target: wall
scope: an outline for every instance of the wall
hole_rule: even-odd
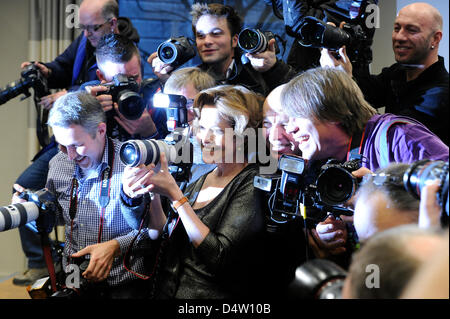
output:
[[[6,205],[10,203],[12,186],[16,179],[29,163],[28,134],[34,134],[34,129],[28,129],[28,117],[29,99],[22,101],[17,97],[0,106],[0,159],[0,205]],[[2,88],[8,83],[20,78],[20,63],[27,60],[28,45],[29,9],[27,0],[18,0],[14,1],[0,1],[0,19],[1,23],[0,34],[1,57],[0,62],[0,84]],[[18,229],[0,233],[0,277],[8,275],[25,269],[25,258],[21,248]]]

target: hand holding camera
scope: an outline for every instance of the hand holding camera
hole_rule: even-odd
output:
[[[117,240],[114,239],[109,241],[101,243],[88,246],[83,249],[72,255],[73,258],[78,258],[90,254],[89,265],[85,271],[81,275],[90,281],[94,282],[98,282],[106,280],[108,276],[112,266],[115,257],[120,254],[120,248],[119,244]]]
[[[165,63],[158,57],[158,53],[154,52],[148,57],[147,62],[152,66],[152,70],[153,72],[158,78],[162,83],[165,83],[170,76],[170,73],[175,69],[169,64]]]

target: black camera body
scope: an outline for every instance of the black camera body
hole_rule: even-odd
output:
[[[34,88],[35,94],[38,98],[48,95],[49,93],[47,82],[47,80],[42,74],[37,66],[32,63],[23,69],[21,73],[21,77],[19,80],[9,83],[4,89],[0,91],[0,105],[5,103],[19,95],[24,94],[24,99],[31,95],[29,91],[30,88]]]
[[[135,120],[141,117],[142,114],[145,109],[146,105],[142,97],[139,92],[140,90],[140,86],[134,77],[128,77],[123,74],[116,74],[110,83],[101,84],[109,89],[106,91],[102,91],[97,93],[97,95],[111,95],[113,102],[118,103],[120,113],[130,120]]]
[[[83,297],[86,291],[89,287],[91,285],[88,280],[83,277],[82,274],[89,266],[89,260],[83,256],[76,258],[71,258],[71,263],[72,267],[77,267],[77,270],[73,269],[72,270],[77,272],[78,276],[77,280],[77,284],[69,285],[66,284],[61,286],[59,290],[53,293],[49,298],[56,299],[75,299]]]
[[[360,160],[351,160],[344,163],[340,163],[336,160],[330,158],[325,165],[323,165],[315,183],[317,197],[319,203],[331,207],[340,205],[346,202],[355,194],[357,187],[361,181],[352,175],[352,172],[357,170],[361,167]]]
[[[246,28],[239,33],[238,40],[238,46],[246,53],[258,53],[266,51],[268,48],[268,43],[271,39],[275,39],[276,37],[274,33],[270,31],[262,31],[258,29]],[[276,55],[280,52],[277,42],[275,42]]]
[[[367,65],[372,62],[372,56],[370,48],[372,41],[371,37],[366,33],[360,24],[353,24],[347,23],[343,25],[342,29],[325,23],[325,22],[311,16],[306,16],[302,21],[299,28],[298,35],[299,43],[306,47],[321,48],[326,48],[333,51],[338,51],[344,44],[351,63],[362,63]]]
[[[354,160],[343,163],[330,159],[318,169],[312,164],[297,156],[283,154],[279,160],[278,167],[282,174],[271,176],[255,176],[254,181],[254,187],[269,193],[269,210],[271,214],[271,218],[274,222],[283,223],[290,219],[301,217],[308,222],[307,225],[312,226],[324,220],[329,213],[336,216],[353,214],[354,213],[341,205],[353,196],[360,181],[350,173],[360,168],[360,160]]]
[[[162,62],[166,64],[170,64],[174,69],[182,65],[191,59],[196,55],[194,46],[191,44],[191,40],[183,36],[171,38],[160,44],[157,49],[157,53],[159,58]]]

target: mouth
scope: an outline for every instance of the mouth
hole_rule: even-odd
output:
[[[75,159],[75,162],[79,165],[83,164],[87,158],[86,156],[83,156],[77,159]]]
[[[202,54],[206,54],[206,55],[215,53],[217,50],[215,49],[205,49],[207,50],[203,50],[202,53]]]
[[[305,143],[307,143],[310,138],[310,136],[308,135],[301,135],[298,140],[298,144],[299,146]]]
[[[411,50],[413,48],[406,46],[396,45],[395,47],[394,45],[394,50],[398,53],[405,53]]]

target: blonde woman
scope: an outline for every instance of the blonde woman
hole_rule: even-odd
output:
[[[258,206],[253,185],[253,178],[258,172],[258,165],[250,164],[246,153],[247,143],[236,137],[245,134],[244,130],[260,128],[262,120],[262,98],[241,86],[220,86],[215,88],[204,90],[195,99],[194,106],[200,109],[199,125],[197,136],[202,148],[203,162],[217,164],[215,169],[187,187],[184,194],[180,189],[167,169],[166,155],[161,154],[161,169],[155,174],[153,164],[136,168],[127,168],[123,181],[123,191],[136,204],[144,193],[153,192],[155,197],[151,204],[148,228],[152,238],[157,240],[164,232],[168,237],[156,276],[156,298],[226,298],[244,296],[256,293],[257,264],[263,247],[264,217]],[[167,218],[161,207],[159,195],[165,196],[171,201],[175,213]],[[124,212],[131,225],[137,225],[143,209],[134,208],[134,213]],[[163,225],[168,225],[166,233]]]

